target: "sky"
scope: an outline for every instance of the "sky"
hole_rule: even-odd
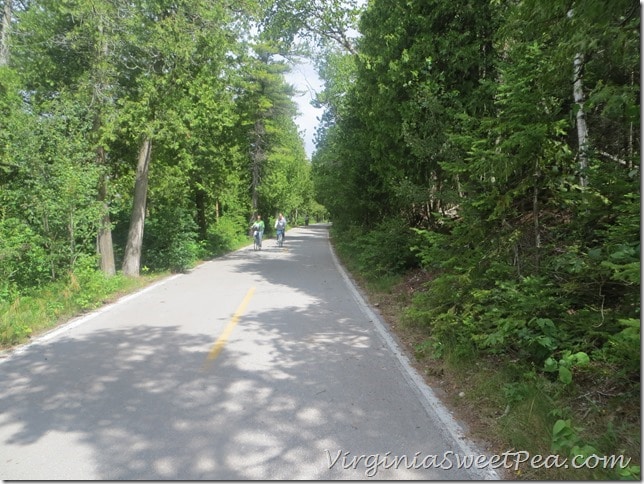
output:
[[[307,155],[310,159],[315,148],[313,140],[316,126],[318,125],[317,117],[321,116],[323,110],[314,108],[310,103],[316,93],[323,89],[323,84],[317,74],[313,65],[309,63],[304,62],[292,66],[291,72],[286,75],[286,81],[294,86],[297,90],[303,93],[295,96],[294,101],[297,103],[300,114],[295,120],[299,130],[303,138]]]

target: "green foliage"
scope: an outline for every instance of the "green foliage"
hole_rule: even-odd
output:
[[[0,282],[0,301],[10,301],[16,296],[19,290],[40,285],[49,279],[50,275],[49,261],[44,247],[43,238],[33,231],[29,225],[16,218],[8,218],[0,221]]]
[[[549,357],[544,363],[544,371],[549,372],[557,372],[559,381],[567,385],[571,384],[573,379],[573,375],[572,371],[575,366],[585,366],[589,364],[590,360],[587,354],[583,352],[572,353],[570,350],[565,350],[558,361],[554,357]]]
[[[346,259],[350,259],[353,266],[368,278],[373,279],[400,274],[416,265],[415,259],[408,247],[414,243],[415,233],[408,228],[404,222],[398,219],[391,219],[366,229],[357,226],[348,231],[334,232],[337,237],[336,242],[339,251]]]
[[[422,359],[427,357],[439,359],[443,356],[443,351],[444,345],[437,341],[430,339],[426,339],[420,343],[416,344],[414,348],[414,354],[417,359]]]
[[[601,452],[592,445],[585,443],[580,434],[582,429],[575,427],[572,423],[570,419],[559,419],[554,424],[552,430],[552,443],[551,448],[554,452],[565,455],[574,461],[578,465],[584,462],[594,463],[598,463],[598,467],[601,467],[602,459],[606,458]],[[623,456],[613,456],[616,458],[621,457],[625,459],[615,461],[616,467],[614,468],[607,467],[605,470],[612,478],[614,476],[622,480],[640,480],[640,466],[630,464],[631,459]],[[597,471],[590,471],[594,473]]]
[[[93,309],[111,300],[123,292],[127,292],[142,287],[150,282],[150,278],[133,279],[124,277],[120,274],[113,277],[107,277],[93,268],[90,260],[79,264],[78,270],[56,281],[45,284],[38,288],[29,289],[11,301],[0,301],[0,348],[8,347],[25,342],[28,338],[52,327],[84,311]]]
[[[265,2],[261,4],[265,10],[262,15],[263,35],[279,45],[285,53],[298,52],[314,52],[319,49],[336,50],[340,48],[353,51],[353,43],[350,37],[349,30],[355,28],[361,9],[359,0],[347,0],[340,2],[331,2],[324,0],[275,0],[270,2]]]
[[[96,233],[101,212],[100,204],[96,200],[96,187],[100,170],[91,164],[92,155],[88,150],[85,139],[88,127],[86,112],[76,104],[74,98],[61,96],[58,100],[44,104],[42,116],[29,118],[24,114],[20,117],[26,124],[16,124],[16,136],[7,139],[4,155],[11,167],[6,177],[1,177],[3,212],[1,216],[5,255],[8,264],[7,271],[14,272],[6,281],[15,281],[19,287],[32,287],[43,283],[46,270],[50,279],[54,279],[72,270],[79,259],[95,252]],[[16,275],[11,264],[16,263],[16,257],[24,261],[26,270],[24,276]],[[21,129],[32,129],[28,137],[20,137]]]
[[[192,217],[188,212],[180,207],[167,207],[162,211],[158,211],[148,218],[144,234],[146,251],[143,258],[143,264],[156,271],[169,269],[173,272],[184,272],[194,266],[195,262],[204,255],[201,245],[197,241],[197,226]]]
[[[246,219],[242,216],[225,215],[218,219],[215,224],[210,225],[208,232],[207,245],[208,251],[213,254],[220,254],[235,248],[242,242],[247,242]]]
[[[570,420],[559,419],[555,423],[552,430],[552,451],[572,457],[578,456],[585,457],[599,453],[593,446],[587,444],[583,444],[578,434],[579,430],[573,427]]]
[[[629,465],[622,468],[618,469],[618,478],[621,480],[630,480],[641,481],[641,466],[635,465]]]
[[[595,353],[596,357],[616,367],[618,371],[617,377],[632,379],[639,379],[641,368],[641,320],[630,318],[628,319],[620,319],[619,322],[622,329],[614,334],[610,335],[607,341],[600,350]]]

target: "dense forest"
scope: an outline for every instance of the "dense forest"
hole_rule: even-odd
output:
[[[144,270],[183,270],[199,258],[227,248],[245,236],[251,219],[258,213],[268,220],[283,211],[292,222],[321,208],[314,202],[310,167],[294,119],[297,109],[293,100],[294,88],[285,82],[288,63],[275,46],[250,33],[267,7],[251,1],[231,6],[215,1],[116,1],[4,0],[0,78],[2,120],[0,158],[0,300],[9,301],[37,286],[98,268],[104,273],[137,276]]]
[[[425,321],[437,338],[534,361],[568,380],[570,367],[586,357],[574,358],[580,351],[613,365],[620,376],[639,377],[640,241],[640,122],[640,9],[636,1],[533,2],[391,2],[372,1],[361,18],[357,55],[339,50],[321,69],[329,87],[321,96],[329,106],[313,163],[320,200],[329,210],[339,239],[360,246],[365,270],[383,275],[420,264],[435,276],[410,310],[410,317]]]
[[[313,167],[319,200],[331,213],[337,247],[350,254],[358,271],[381,279],[420,267],[427,281],[405,310],[405,321],[423,327],[428,337],[424,347],[437,358],[446,352],[468,358],[515,362],[518,383],[506,388],[509,406],[526,397],[520,394],[544,379],[556,384],[551,394],[563,394],[581,381],[591,387],[586,397],[610,379],[613,392],[634,403],[634,422],[639,420],[640,382],[640,4],[634,0],[600,1],[407,1],[371,0],[359,21],[359,37],[351,49],[336,48],[319,65],[327,87],[318,100],[327,107],[319,133]],[[589,452],[595,448],[576,439],[571,420],[562,418],[553,430],[553,447],[566,452]]]
[[[0,310],[52,283],[78,284],[83,277],[100,285],[116,276],[136,277],[149,271],[182,271],[201,259],[232,248],[246,237],[249,222],[257,212],[269,220],[281,211],[295,224],[305,214],[331,216],[333,241],[340,254],[351,254],[354,268],[367,278],[384,279],[419,270],[427,279],[405,312],[406,322],[424,329],[430,354],[502,359],[515,362],[523,385],[535,386],[543,378],[565,390],[584,380],[613,379],[615,395],[640,400],[640,4],[634,0],[520,0],[377,0],[361,1],[283,0],[3,0],[0,49]],[[324,110],[316,136],[316,152],[308,161],[296,123],[295,91],[283,76],[297,56],[313,58],[325,86],[314,102]],[[570,419],[554,419],[553,449],[566,453],[593,452],[595,448],[576,439]],[[29,331],[18,321],[0,328],[4,342],[17,340]],[[522,399],[520,385],[506,388],[510,401]]]

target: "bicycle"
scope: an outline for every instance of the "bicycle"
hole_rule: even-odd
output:
[[[250,227],[254,242],[254,250],[261,250],[262,246],[262,237],[265,225],[261,219],[261,215],[256,215],[256,221]]]

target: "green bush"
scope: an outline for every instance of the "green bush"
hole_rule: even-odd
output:
[[[620,368],[616,377],[626,377],[635,381],[639,380],[641,368],[641,324],[639,319],[628,318],[620,320],[619,322],[623,329],[615,334],[611,335],[608,340],[600,350],[595,353],[597,357]]]
[[[239,215],[223,215],[216,222],[208,227],[207,236],[207,248],[210,253],[215,254],[220,254],[235,248],[248,238],[247,223],[244,217]]]
[[[172,207],[150,216],[146,223],[144,235],[144,254],[141,264],[153,270],[162,270],[169,269],[174,272],[184,272],[194,265],[205,253],[202,247],[197,241],[197,226],[192,217],[186,210],[180,207]]]
[[[37,234],[26,224],[15,218],[8,218],[0,221],[0,300],[10,300],[22,289],[39,286],[50,278],[48,257],[44,248],[42,238]]]
[[[372,228],[366,230],[358,226],[350,227],[334,233],[337,238],[337,245],[339,252],[365,276],[372,279],[376,279],[380,277],[398,275],[411,268],[419,266],[417,260],[410,248],[417,243],[418,235],[408,227],[404,221],[397,219],[392,219],[383,222]]]

